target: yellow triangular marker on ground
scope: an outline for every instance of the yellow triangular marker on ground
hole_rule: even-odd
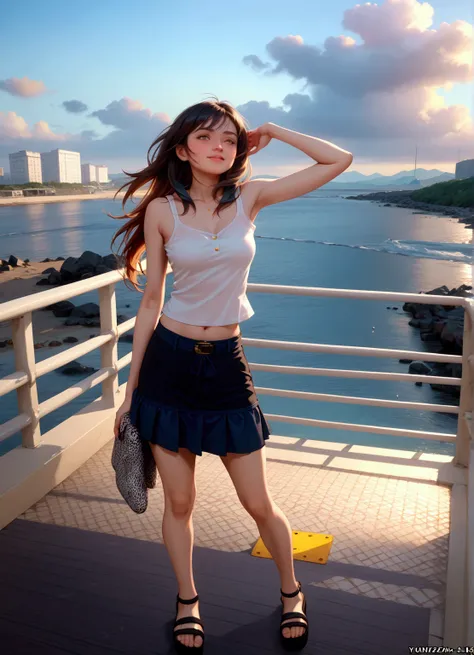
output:
[[[328,534],[320,533],[296,531],[292,531],[293,554],[293,558],[297,560],[308,561],[315,563],[322,564],[328,563],[327,562],[333,541],[333,536]],[[267,558],[273,558],[260,537],[256,543],[251,553],[252,556]]]

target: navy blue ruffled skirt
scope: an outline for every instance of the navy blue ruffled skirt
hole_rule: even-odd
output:
[[[272,432],[259,405],[247,359],[241,341],[241,335],[223,340],[207,341],[214,347],[196,346],[200,341],[184,337],[170,330],[159,322],[146,349],[140,371],[138,384],[133,393],[130,416],[142,439],[176,452],[181,448],[186,448],[197,455],[207,452],[222,456],[228,453],[249,453],[262,448]]]

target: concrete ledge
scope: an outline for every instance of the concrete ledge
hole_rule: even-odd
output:
[[[42,436],[42,441],[36,448],[31,449],[20,446],[0,457],[0,530],[7,525],[67,478],[107,443],[113,435],[113,426],[116,409],[106,405],[101,397]],[[123,385],[117,396],[117,404],[121,403],[125,389]]]
[[[466,644],[465,636],[466,628],[465,622],[466,616],[465,576],[467,525],[467,486],[455,484],[451,491],[450,526],[445,607],[444,646],[455,648]]]

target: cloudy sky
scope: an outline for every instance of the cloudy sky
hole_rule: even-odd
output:
[[[108,165],[111,173],[137,170],[145,165],[148,145],[186,107],[214,95],[236,106],[253,128],[268,121],[333,142],[355,154],[351,172],[392,174],[413,167],[416,144],[418,148],[418,166],[454,172],[455,161],[474,157],[473,92],[473,2],[469,0],[383,0],[378,3],[357,4],[348,0],[242,0],[232,5],[214,0],[205,3],[181,0],[171,3],[154,0],[102,0],[81,0],[80,4],[55,0],[18,0],[2,9],[0,77],[0,165],[9,170],[8,153],[23,149],[44,152],[58,147],[81,152],[81,161]],[[312,162],[305,155],[276,140],[251,159],[254,174],[286,175]]]

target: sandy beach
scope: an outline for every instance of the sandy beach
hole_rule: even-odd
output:
[[[39,204],[63,202],[78,201],[96,200],[113,199],[118,189],[108,191],[104,191],[91,194],[60,195],[54,196],[30,197],[6,198],[0,198],[0,206],[6,206],[32,204]],[[134,194],[134,198],[143,196],[146,194],[146,190],[144,191],[138,191]],[[115,199],[118,202],[122,200],[125,192],[123,190]]]
[[[50,262],[31,262],[29,266],[16,268],[0,273],[0,319],[1,317],[1,303],[23,296],[55,288],[54,286],[37,286],[36,282],[43,277],[40,273],[48,268],[60,269],[63,261],[54,261]],[[99,328],[95,328],[80,326],[63,326],[65,318],[55,317],[51,311],[40,310],[33,312],[33,331],[35,344],[42,343],[46,346],[52,341],[60,341],[66,337],[73,336],[82,341],[89,339],[90,335],[99,335]],[[10,322],[0,322],[0,343],[12,338]],[[10,350],[11,346],[0,348],[0,353]]]

